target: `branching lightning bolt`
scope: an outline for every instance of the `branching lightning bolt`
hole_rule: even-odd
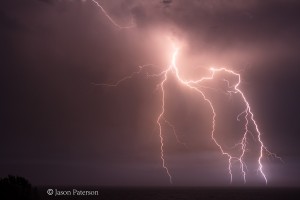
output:
[[[246,183],[247,167],[244,161],[244,157],[246,152],[248,133],[259,143],[259,155],[257,159],[258,167],[258,172],[259,172],[267,185],[268,182],[267,177],[264,171],[262,160],[265,154],[272,156],[281,160],[277,155],[269,151],[262,141],[261,136],[262,134],[255,119],[249,103],[245,95],[240,88],[241,80],[241,75],[233,70],[226,68],[210,68],[210,76],[201,78],[197,80],[185,80],[181,75],[176,63],[178,54],[180,49],[173,44],[173,51],[170,64],[166,69],[157,74],[147,74],[147,77],[163,77],[159,84],[159,88],[161,93],[161,110],[156,120],[158,128],[160,143],[160,157],[162,162],[162,166],[166,172],[166,173],[169,178],[170,183],[172,183],[172,176],[166,162],[164,148],[163,123],[165,123],[172,128],[178,142],[185,145],[185,144],[178,140],[174,125],[172,124],[165,118],[166,93],[166,84],[170,76],[175,76],[178,82],[183,85],[199,94],[209,106],[212,114],[211,133],[211,138],[222,154],[228,158],[228,171],[231,183],[233,180],[232,165],[234,160],[239,162],[244,183]],[[244,121],[245,119],[243,136],[239,143],[235,144],[234,147],[240,146],[240,156],[234,156],[225,150],[215,137],[216,123],[216,119],[217,115],[213,103],[205,94],[200,88],[206,88],[201,83],[214,80],[216,73],[226,73],[238,78],[238,82],[234,85],[230,85],[229,81],[225,79],[224,80],[227,84],[228,89],[227,93],[231,94],[236,94],[241,95],[245,108],[237,117],[237,121],[241,121],[240,117],[244,116]],[[140,66],[138,70],[127,76],[112,84],[95,84],[110,87],[116,87],[125,81],[134,78],[134,76],[141,73],[145,67],[149,67],[154,66],[151,64]],[[134,25],[126,26],[122,26],[118,24],[96,0],[90,0],[96,4],[111,23],[119,29],[132,28]],[[253,133],[249,129],[250,124],[254,126],[257,136],[255,137]]]
[[[172,176],[168,167],[167,166],[165,158],[164,147],[163,126],[162,125],[163,122],[167,123],[173,130],[175,135],[178,142],[178,139],[175,130],[174,125],[167,121],[164,116],[165,112],[166,99],[165,90],[166,90],[165,85],[168,80],[169,76],[174,75],[179,83],[196,92],[206,101],[211,110],[212,114],[212,126],[211,137],[213,141],[217,146],[222,154],[228,157],[228,172],[230,176],[230,182],[234,181],[233,180],[232,167],[233,161],[239,161],[244,183],[246,183],[246,172],[247,166],[243,160],[246,150],[248,132],[254,137],[252,132],[249,129],[250,122],[254,125],[257,136],[256,138],[259,143],[260,147],[260,151],[259,156],[257,160],[258,164],[258,171],[262,176],[266,184],[268,180],[263,168],[262,160],[264,156],[264,153],[266,153],[280,159],[282,159],[275,154],[270,152],[266,147],[263,142],[261,138],[261,133],[258,127],[258,125],[254,118],[254,115],[252,111],[249,103],[244,94],[239,87],[241,83],[241,76],[237,73],[232,70],[225,68],[210,68],[211,75],[207,77],[203,77],[198,80],[184,80],[181,76],[178,68],[176,64],[177,56],[179,52],[179,48],[174,48],[174,51],[172,55],[171,62],[170,66],[165,70],[158,74],[147,75],[150,77],[157,77],[161,76],[163,77],[159,85],[161,93],[161,111],[158,116],[156,122],[159,128],[160,147],[161,155],[162,165],[166,172],[169,178],[170,183],[172,183]],[[237,120],[240,121],[240,118],[243,114],[245,119],[244,128],[244,133],[242,138],[240,142],[234,146],[240,146],[241,152],[239,156],[234,156],[229,153],[225,151],[221,144],[216,140],[215,135],[216,119],[217,113],[216,115],[215,109],[212,102],[198,86],[204,81],[213,80],[216,74],[221,72],[229,74],[238,77],[238,82],[233,86],[229,86],[229,81],[225,80],[227,82],[228,88],[233,90],[227,91],[231,94],[238,94],[242,97],[245,108],[237,117]],[[134,75],[138,74],[142,71],[145,66],[140,66],[138,71],[132,73],[132,74],[121,79],[114,84],[100,84],[106,86],[117,86],[126,80],[133,78]]]

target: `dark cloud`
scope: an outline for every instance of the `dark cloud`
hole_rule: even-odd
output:
[[[57,1],[53,0],[36,0],[38,1],[46,3],[51,5],[52,4]]]
[[[226,59],[221,61],[230,64],[234,64],[235,54],[239,54],[240,58],[245,59],[252,60],[256,58],[260,59],[267,57],[271,58],[275,56],[285,56],[296,53],[299,48],[299,42],[296,35],[299,34],[300,29],[298,21],[300,17],[298,12],[300,5],[297,1],[266,1],[262,2],[256,1],[250,1],[248,2],[240,1],[174,1],[171,7],[165,9],[158,5],[153,3],[145,4],[139,4],[132,10],[138,25],[143,28],[148,26],[153,27],[162,27],[188,43],[189,48],[191,48],[191,53],[199,54],[204,51],[211,52],[210,59],[212,60],[225,52]]]

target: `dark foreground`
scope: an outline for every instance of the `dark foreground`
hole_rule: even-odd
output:
[[[63,199],[84,199],[115,200],[207,200],[269,200],[280,199],[284,200],[295,199],[295,200],[300,199],[300,192],[299,188],[236,188],[232,187],[226,188],[200,188],[194,187],[190,188],[182,187],[176,187],[146,188],[130,187],[132,188],[110,187],[93,187],[89,188],[83,187],[57,187],[53,186],[53,187],[45,187],[38,188],[40,199],[56,200]],[[73,194],[73,189],[84,191],[98,191],[98,195],[94,192],[90,192],[89,195],[77,194]],[[54,191],[52,195],[47,194],[48,189],[50,188]],[[60,191],[60,195],[55,195],[55,191]]]

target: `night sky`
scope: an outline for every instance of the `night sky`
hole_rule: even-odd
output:
[[[209,74],[208,68],[212,66],[225,66],[240,73],[242,78],[241,87],[250,103],[262,134],[262,139],[269,150],[282,157],[283,161],[269,157],[262,159],[270,186],[300,186],[299,130],[300,114],[300,38],[300,3],[295,0],[227,0],[152,0],[98,0],[115,21],[124,26],[133,22],[135,26],[130,29],[117,29],[91,0],[2,0],[0,4],[0,89],[1,93],[0,116],[0,178],[9,174],[27,177],[34,185],[107,185],[118,186],[141,185],[168,186],[169,181],[160,159],[160,143],[156,121],[161,108],[161,94],[157,87],[162,78],[147,78],[147,74],[158,73],[170,64],[172,49],[168,38],[172,38],[182,45],[178,58],[178,64],[186,77],[200,78]],[[179,138],[186,143],[187,147],[177,142],[172,130],[164,125],[165,157],[175,185],[186,186],[230,186],[226,157],[222,156],[210,137],[212,115],[206,103],[198,96],[178,83],[173,77],[167,83],[167,119],[175,125]],[[218,113],[216,137],[229,147],[240,138],[242,129],[235,118],[243,106],[239,99],[224,94],[224,83],[219,78],[204,89],[214,102]],[[256,170],[255,162],[249,162],[248,185],[262,186],[265,182]],[[114,83],[135,71],[143,64],[154,64],[117,87],[102,87],[100,83]],[[234,165],[233,185],[243,185],[239,165]],[[256,145],[249,137],[250,144]]]

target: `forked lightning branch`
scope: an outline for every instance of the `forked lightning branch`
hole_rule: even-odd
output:
[[[259,153],[256,160],[258,166],[257,170],[267,185],[268,181],[263,164],[264,157],[271,156],[282,159],[275,154],[269,151],[262,140],[261,135],[262,135],[257,122],[256,121],[249,102],[240,87],[241,83],[241,75],[238,73],[228,68],[216,68],[218,67],[210,68],[210,75],[206,77],[201,77],[195,80],[186,80],[181,73],[177,65],[177,57],[180,52],[180,48],[173,43],[171,43],[173,50],[169,66],[162,70],[160,73],[147,75],[150,77],[162,77],[159,83],[160,97],[160,111],[157,115],[156,122],[158,127],[158,131],[160,143],[160,157],[162,162],[162,166],[168,177],[171,184],[172,182],[172,175],[168,167],[165,157],[164,131],[162,127],[164,123],[172,128],[176,135],[175,129],[176,125],[169,122],[166,118],[166,106],[168,103],[166,97],[166,83],[169,81],[170,77],[175,77],[178,83],[190,90],[200,95],[205,101],[211,112],[211,130],[210,135],[213,142],[219,150],[221,154],[225,156],[228,160],[228,165],[227,167],[231,183],[233,180],[233,175],[232,170],[234,162],[238,162],[244,183],[246,183],[247,175],[247,167],[244,160],[247,149],[250,149],[247,140],[251,133],[259,145]],[[208,81],[215,81],[215,76],[220,73],[227,74],[237,78],[237,83],[230,87],[230,91],[226,91],[232,94],[238,95],[241,97],[243,104],[243,109],[239,115],[237,115],[237,120],[241,122],[240,118],[243,117],[243,123],[242,139],[236,143],[235,147],[238,147],[234,154],[225,150],[224,146],[216,139],[215,134],[217,123],[216,119],[217,113],[214,105],[212,101],[204,91],[200,89],[201,84]],[[135,25],[123,26],[119,25],[108,13],[99,2],[95,0],[90,0],[98,7],[99,7],[102,13],[113,25],[120,29],[133,28]],[[133,78],[135,74],[141,73],[145,66],[141,66],[138,70],[114,83],[115,84],[98,84],[109,87],[116,87],[123,82]],[[250,127],[254,127],[255,133],[250,131]],[[229,83],[229,80],[224,80],[228,83]]]

